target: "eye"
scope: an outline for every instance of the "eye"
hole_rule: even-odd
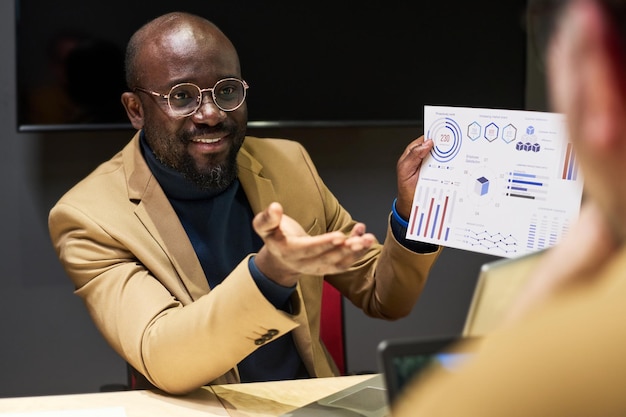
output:
[[[170,91],[169,98],[171,104],[176,107],[184,106],[189,104],[196,103],[199,97],[199,92],[198,88],[192,85],[181,85],[177,86]]]
[[[222,85],[216,93],[219,98],[225,100],[238,100],[240,87],[233,83],[227,83],[229,84]]]
[[[170,92],[170,96],[169,96],[171,100],[186,100],[197,97],[197,91],[193,91],[189,88],[183,87],[177,87]]]
[[[235,88],[232,86],[226,86],[222,88],[221,87],[219,94],[222,95],[230,95],[234,93],[235,92]]]
[[[175,100],[183,100],[191,98],[189,92],[185,91],[176,91],[174,94],[170,95],[170,99]]]

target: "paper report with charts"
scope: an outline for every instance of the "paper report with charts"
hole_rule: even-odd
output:
[[[422,165],[408,226],[407,238],[481,253],[510,258],[550,247],[559,241],[579,215],[584,181],[577,165],[575,152],[567,139],[565,117],[560,114],[543,112],[455,107],[424,106],[424,135],[435,142],[432,151]]]

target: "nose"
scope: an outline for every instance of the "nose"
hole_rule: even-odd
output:
[[[193,115],[193,117],[196,121],[209,124],[214,124],[218,123],[222,121],[226,118],[226,112],[217,107],[212,98],[210,91],[206,92],[203,92],[202,101],[199,107]]]

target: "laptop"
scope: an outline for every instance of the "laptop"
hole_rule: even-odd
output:
[[[379,367],[382,371],[385,383],[388,404],[393,404],[410,381],[417,378],[420,373],[430,367],[442,367],[452,372],[471,356],[470,345],[464,343],[459,345],[458,342],[470,340],[456,335],[436,338],[412,338],[383,340],[378,346],[378,353]]]
[[[373,377],[357,384],[343,389],[335,393],[296,409],[290,412],[282,414],[280,417],[320,417],[318,416],[356,417],[360,416],[369,417],[384,417],[389,416],[389,411],[386,394],[385,383],[382,374],[373,374]]]
[[[378,361],[381,373],[375,374],[369,379],[287,413],[280,417],[310,417],[322,415],[326,416],[349,417],[387,417],[391,414],[389,405],[394,401],[410,379],[415,376],[429,365],[437,363],[451,366],[454,358],[461,359],[460,354],[448,355],[444,350],[459,339],[458,337],[447,337],[435,339],[413,338],[384,340],[378,345],[377,352]]]
[[[464,325],[462,335],[466,337],[472,336],[477,337],[487,334],[497,326],[504,317],[530,277],[533,269],[546,249],[533,252],[514,258],[505,258],[489,262],[482,265],[474,290]]]

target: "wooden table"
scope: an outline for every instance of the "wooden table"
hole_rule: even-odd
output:
[[[8,398],[0,399],[0,417],[5,417],[5,413],[15,413],[15,416],[34,417],[192,417],[200,416],[255,417],[278,416],[343,389],[373,377],[373,375],[358,375],[332,378],[317,378],[301,380],[238,384],[207,386],[184,396],[172,396],[158,391],[144,390],[63,395]]]

